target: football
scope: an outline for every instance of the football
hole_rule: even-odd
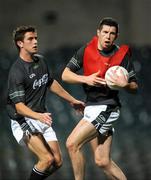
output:
[[[105,79],[108,87],[111,89],[115,90],[119,90],[120,88],[120,87],[116,85],[110,80],[110,76],[112,75],[112,71],[114,71],[118,76],[122,76],[121,70],[123,72],[128,82],[129,75],[128,72],[124,67],[120,66],[113,66],[111,67],[106,71],[105,75]]]

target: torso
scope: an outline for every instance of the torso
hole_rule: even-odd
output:
[[[106,104],[104,105],[111,104],[120,105],[119,99],[118,96],[118,91],[112,90],[110,89],[106,86],[98,87],[90,86],[86,84],[83,84],[84,90],[86,94],[86,99],[87,105],[98,104]],[[79,49],[76,53],[71,59],[67,65],[68,69],[69,67],[71,71],[75,72],[81,69],[82,68],[83,70],[84,64],[83,65],[84,60],[84,56],[85,48],[88,46],[83,46],[83,47]],[[126,55],[122,61],[120,65],[125,67],[128,71],[128,72],[133,71],[134,71],[134,69],[131,62],[129,57]],[[98,51],[102,57],[107,58],[114,55],[115,53],[119,48],[118,46],[114,45],[112,49],[111,50],[107,52],[103,51]],[[97,64],[94,65],[97,67],[99,66],[99,60],[98,62],[96,61]],[[136,80],[136,78],[134,76],[132,80],[131,78],[130,81]],[[93,73],[95,73],[94,71]],[[92,65],[93,67],[93,64]]]
[[[52,83],[53,80],[49,75],[48,69],[44,61],[40,55],[37,62],[26,62],[19,58],[14,64],[11,69],[9,74],[8,85],[9,85],[8,90],[8,94],[12,94],[16,92],[17,97],[13,96],[15,97],[11,100],[8,95],[8,104],[12,106],[13,107],[14,103],[21,102],[22,102],[33,110],[39,112],[44,112],[45,110],[45,103],[46,93],[48,85]]]

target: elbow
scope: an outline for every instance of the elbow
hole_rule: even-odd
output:
[[[66,81],[66,76],[64,72],[63,71],[61,78],[63,81]]]
[[[16,108],[17,115],[18,114],[22,114],[22,112],[20,108]]]
[[[69,77],[67,72],[65,68],[65,70],[63,72],[61,77],[63,81],[68,82],[68,77]]]
[[[138,92],[138,84],[134,83],[130,84],[132,85],[126,90],[130,93],[133,94],[137,94]]]
[[[18,114],[22,114],[22,108],[21,107],[22,103],[19,103],[15,104],[16,111]]]
[[[132,90],[133,95],[134,94],[137,94],[138,92],[138,85],[136,85]]]

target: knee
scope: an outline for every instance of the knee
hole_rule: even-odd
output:
[[[44,167],[46,169],[50,167],[54,162],[54,157],[48,154],[47,154],[41,158],[40,162],[43,168]]]
[[[95,164],[101,168],[106,169],[109,165],[110,164],[110,160],[107,158],[104,157],[102,158],[97,159],[99,158],[96,159],[95,157]]]
[[[72,138],[68,138],[66,142],[66,148],[67,148],[69,152],[75,152],[78,148],[79,147],[75,145],[77,144],[72,140],[70,139]]]
[[[62,166],[63,162],[62,157],[60,156],[56,156],[55,159],[55,165],[58,169],[59,168]]]

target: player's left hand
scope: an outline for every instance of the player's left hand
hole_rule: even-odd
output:
[[[126,87],[128,83],[128,81],[122,70],[121,69],[120,76],[116,74],[116,71],[111,71],[112,74],[110,74],[110,78],[111,82],[120,87]]]
[[[84,109],[85,107],[85,103],[81,101],[75,99],[74,101],[70,103],[71,105],[78,113],[83,114]]]

